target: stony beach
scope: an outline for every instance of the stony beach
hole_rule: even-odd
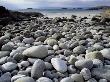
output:
[[[4,26],[5,25],[0,25],[0,82],[110,82],[110,22],[107,21],[103,19],[99,16],[95,16],[90,19],[87,17],[78,17],[72,14],[71,18],[62,17],[64,18],[57,17],[55,18],[41,17],[31,16],[30,18],[26,18],[30,20],[25,20],[17,22],[10,23]]]

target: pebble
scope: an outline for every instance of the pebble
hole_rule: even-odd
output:
[[[54,82],[52,80],[46,77],[41,77],[36,81],[39,82]]]
[[[35,41],[34,40],[33,38],[25,38],[24,37],[23,42],[27,44],[31,44]]]
[[[87,81],[88,82],[98,82],[93,78],[92,78]]]
[[[35,82],[33,78],[29,77],[22,77],[20,78],[13,82]]]
[[[43,76],[43,73],[45,68],[45,64],[43,60],[39,59],[35,61],[32,67],[31,72],[31,77],[37,79]]]
[[[80,74],[73,74],[72,73],[71,78],[74,82],[84,82],[83,76]]]
[[[58,45],[54,45],[53,48],[55,50],[59,50],[59,46]]]
[[[2,70],[6,72],[8,71],[12,71],[16,69],[17,68],[17,64],[16,64],[12,62],[8,62],[2,65]]]
[[[107,80],[110,81],[110,77],[109,79],[110,75],[110,69],[105,67],[101,68],[94,68],[91,72],[93,76],[96,76],[94,77],[98,79],[102,78]]]
[[[105,79],[100,79],[99,82],[107,82],[107,80]]]
[[[64,60],[62,60],[59,58],[53,58],[52,57],[51,62],[54,68],[58,71],[63,73],[67,71],[67,66]]]
[[[91,60],[85,59],[81,59],[83,60],[79,60],[75,62],[75,66],[79,69],[87,68],[90,69],[93,67],[93,61]]]
[[[18,74],[20,75],[16,75],[11,78],[11,82],[13,82],[18,79],[26,76],[24,75]]]
[[[7,56],[11,55],[10,54],[10,52],[8,51],[0,51],[0,58]]]
[[[102,50],[101,51],[101,52],[104,58],[109,59],[110,59],[110,49],[104,49]]]
[[[85,47],[83,46],[78,46],[73,49],[73,53],[78,54],[83,54],[85,51]]]
[[[65,77],[67,78],[63,78],[60,82],[75,82],[69,77]]]
[[[0,82],[11,82],[11,75],[8,71],[7,73],[4,73],[0,78]]]
[[[93,52],[87,53],[85,56],[86,59],[92,59],[90,60],[97,59],[102,60],[103,62],[104,58],[101,52],[97,51],[95,51]]]
[[[48,56],[48,50],[44,45],[40,45],[38,46],[34,46],[29,48],[25,50],[24,50],[22,54],[26,56],[31,57],[43,58],[47,56]]]
[[[46,43],[51,46],[57,45],[58,44],[57,40],[51,38],[47,38],[45,41],[45,43]]]
[[[87,68],[83,68],[80,73],[81,74],[82,74],[85,80],[89,80],[91,77],[91,73],[89,69]]]

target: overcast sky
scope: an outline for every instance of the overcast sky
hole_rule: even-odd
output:
[[[108,5],[106,6],[110,5],[110,0],[0,0],[0,5],[7,7],[9,9],[17,9],[32,8],[51,8],[56,7],[54,8],[59,7],[73,7],[71,8],[76,7],[87,7],[96,6],[100,6],[104,5],[102,6]]]

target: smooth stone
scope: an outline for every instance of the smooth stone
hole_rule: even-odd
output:
[[[46,77],[41,77],[36,81],[39,82],[54,82],[52,80]]]
[[[81,75],[82,73],[82,77],[83,76],[85,80],[89,80],[91,77],[91,73],[89,69],[87,68],[83,68],[80,73]]]
[[[58,45],[54,45],[53,48],[55,50],[59,50],[59,46]]]
[[[64,60],[62,60],[59,58],[53,58],[52,57],[51,62],[54,68],[58,71],[63,73],[67,71],[67,66]]]
[[[18,53],[14,55],[13,58],[15,60],[18,62],[24,58],[25,57],[21,54]]]
[[[65,77],[67,78],[63,78],[60,82],[74,82],[74,80],[73,80],[69,77]]]
[[[35,41],[39,42],[39,41],[43,42],[47,39],[46,38],[45,36],[41,36],[35,39],[37,40]]]
[[[96,76],[94,77],[98,79],[102,78],[107,80],[110,81],[110,68],[104,67],[102,68],[93,68],[91,72],[92,74],[92,76]]]
[[[10,52],[8,51],[0,51],[0,58],[7,56],[11,55],[10,54]]]
[[[91,60],[93,61],[93,67],[98,68],[102,68],[103,66],[103,62],[102,61],[98,59]]]
[[[8,62],[2,65],[2,70],[5,71],[12,71],[16,69],[17,68],[17,64],[16,64],[12,62]]]
[[[95,51],[93,52],[87,53],[85,56],[86,59],[92,59],[90,60],[97,59],[102,60],[103,62],[104,58],[101,52],[97,51]]]
[[[24,70],[20,70],[17,74],[26,75],[24,76],[29,76],[29,73],[28,72]]]
[[[57,40],[56,40],[52,38],[48,38],[43,42],[46,43],[51,46],[57,45],[58,44]]]
[[[1,50],[4,51],[10,51],[14,49],[14,43],[10,42],[2,46]]]
[[[43,58],[47,56],[48,54],[48,50],[44,45],[40,45],[38,46],[34,46],[29,48],[25,50],[24,50],[22,54],[26,56],[31,57]]]
[[[75,65],[75,62],[78,60],[75,56],[71,55],[68,61],[69,63],[70,64]]]
[[[43,60],[38,59],[38,60],[35,61],[32,67],[31,72],[31,77],[37,79],[43,76],[43,73],[45,68],[45,64]]]
[[[93,78],[92,78],[87,81],[88,82],[98,82]]]
[[[72,51],[68,50],[64,50],[64,56],[68,56],[72,54]]]
[[[83,76],[80,74],[72,74],[71,77],[74,82],[84,82]]]
[[[73,53],[78,54],[82,54],[86,51],[84,46],[78,46],[73,49]]]
[[[34,40],[33,38],[25,38],[24,37],[23,42],[27,44],[31,44],[35,41]]]
[[[20,78],[25,77],[25,75],[18,74],[20,75],[16,75],[11,78],[11,82],[13,82]]]
[[[91,60],[85,59],[81,59],[83,60],[79,60],[75,62],[75,66],[79,69],[87,68],[90,69],[93,67],[93,61]]]
[[[35,82],[33,78],[29,77],[23,77],[21,78],[20,78],[13,82]]]
[[[69,74],[73,74],[76,73],[76,69],[75,69],[74,65],[70,65],[69,64],[68,69]]]
[[[68,49],[68,48],[67,44],[63,43],[59,43],[59,47],[62,49]]]
[[[19,47],[15,50],[11,50],[13,51],[10,53],[11,58],[12,57],[17,54],[22,54],[22,52],[26,49],[28,48],[26,47]]]
[[[4,64],[5,63],[6,63],[8,56],[0,58],[0,65]]]
[[[107,82],[107,80],[105,79],[100,79],[99,82]]]
[[[109,59],[110,59],[110,49],[104,49],[102,50],[101,51],[101,52],[104,58]]]
[[[53,68],[52,64],[48,62],[45,62],[46,69],[49,70]]]
[[[4,74],[0,77],[0,82],[11,82],[11,74],[8,72]]]
[[[24,67],[27,67],[31,64],[27,61],[23,61],[19,64]]]
[[[73,42],[70,46],[69,45],[70,49],[73,49],[79,45],[78,41]]]

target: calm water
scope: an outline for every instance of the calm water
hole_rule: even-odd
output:
[[[83,16],[87,16],[91,15],[92,16],[98,14],[99,14],[103,11],[100,10],[96,11],[98,10],[80,10],[66,9],[27,9],[23,10],[18,10],[21,12],[38,12],[42,13],[46,16],[51,17],[66,17],[64,16],[69,17],[71,17],[71,15],[75,15],[83,17]]]

